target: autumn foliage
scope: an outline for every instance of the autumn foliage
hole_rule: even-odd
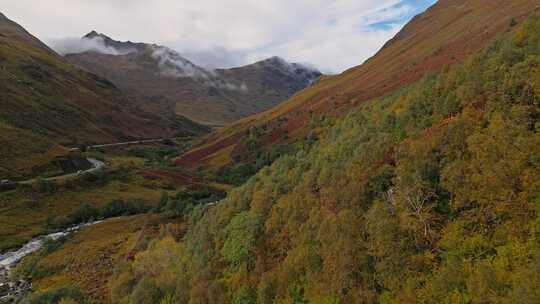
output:
[[[231,193],[225,202],[210,208],[197,208],[192,215],[192,229],[180,243],[168,237],[156,241],[131,264],[123,266],[112,280],[114,300],[120,303],[499,303],[540,303],[540,62],[540,18],[533,17],[495,41],[491,46],[463,63],[424,79],[387,97],[362,104],[345,117],[328,124],[315,143],[290,155],[283,156]]]

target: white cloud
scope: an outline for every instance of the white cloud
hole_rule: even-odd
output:
[[[5,14],[21,24],[46,42],[53,42],[66,37],[80,36],[94,29],[116,39],[157,43],[167,45],[203,65],[218,67],[244,64],[275,55],[291,61],[308,62],[325,71],[340,71],[359,64],[369,57],[399,30],[403,22],[380,29],[372,28],[370,24],[395,19],[410,13],[412,6],[399,5],[403,0],[274,0],[270,1],[256,0],[105,0],[49,0],[45,1],[27,0],[0,0],[0,6]]]
[[[120,51],[115,48],[105,45],[103,37],[94,37],[92,38],[69,38],[54,40],[50,42],[50,43],[54,50],[60,54],[64,55],[72,53],[80,53],[88,51],[96,51],[100,53],[114,55],[118,55],[127,54],[133,50],[126,50]]]

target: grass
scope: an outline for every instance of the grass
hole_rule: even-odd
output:
[[[157,205],[164,191],[172,195],[176,192],[166,187],[170,184],[165,180],[158,179],[152,180],[143,177],[136,172],[144,166],[145,160],[137,157],[118,155],[101,154],[96,151],[87,156],[100,159],[106,162],[106,170],[96,175],[98,180],[91,182],[84,181],[85,177],[72,178],[55,183],[57,189],[47,193],[41,193],[30,187],[22,187],[15,190],[0,193],[0,251],[21,246],[35,236],[44,234],[48,231],[47,222],[51,217],[58,218],[66,217],[70,215],[81,206],[87,204],[94,207],[99,208],[114,200],[133,201],[141,201],[152,206]],[[176,185],[180,189],[184,185]]]
[[[50,231],[50,218],[68,218],[84,204],[99,208],[114,200],[122,200],[128,202],[143,201],[146,205],[157,206],[163,193],[176,194],[174,190],[164,191],[164,181],[160,179],[146,179],[138,173],[145,165],[145,159],[119,154],[108,154],[93,152],[85,156],[99,159],[106,162],[105,170],[93,175],[85,175],[60,181],[51,186],[44,187],[28,186],[5,192],[0,192],[0,251],[21,246],[35,236],[44,234]],[[91,303],[110,303],[109,279],[116,265],[128,258],[135,252],[146,248],[148,241],[162,231],[160,227],[172,235],[179,236],[185,232],[185,224],[183,220],[164,215],[148,214],[141,214],[110,219],[98,224],[84,228],[79,232],[68,237],[60,246],[48,251],[43,250],[32,255],[19,264],[32,268],[32,279],[34,295],[52,293],[67,286],[76,286]],[[27,259],[33,261],[26,264]]]
[[[41,167],[45,167],[53,160],[55,156],[67,154],[51,142],[39,136],[34,135],[30,132],[0,122],[0,178],[5,179],[16,179],[31,176],[34,168]]]
[[[28,188],[22,188],[8,192],[0,193],[0,251],[22,245],[33,237],[47,232],[47,219],[51,216],[60,217],[69,215],[83,204],[88,204],[98,208],[115,199],[121,199],[126,201],[135,200],[140,200],[156,205],[161,195],[161,190],[152,181],[148,181],[134,174],[128,175],[93,185],[86,186],[73,189],[60,188],[57,192],[50,194],[40,194]]]
[[[59,249],[43,257],[38,263],[52,270],[42,277],[33,281],[34,290],[42,292],[55,289],[62,286],[76,284],[93,303],[109,303],[109,292],[107,286],[108,280],[111,275],[115,265],[125,258],[131,250],[135,247],[141,230],[146,222],[147,214],[113,219],[95,225],[87,227],[67,240]]]

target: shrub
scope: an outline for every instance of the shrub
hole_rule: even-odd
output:
[[[117,199],[110,202],[101,208],[100,212],[100,216],[103,218],[115,217],[120,216],[131,215],[143,213],[147,212],[150,208],[145,205],[144,202],[137,200],[131,202],[127,202],[122,200]]]
[[[137,304],[159,303],[162,295],[159,289],[147,278],[143,278],[135,287],[130,297],[130,303]]]
[[[69,217],[72,223],[81,223],[90,221],[94,220],[98,218],[100,214],[100,211],[96,208],[88,204],[83,204],[74,212]]]
[[[52,182],[46,180],[42,178],[37,178],[32,184],[32,188],[35,192],[40,193],[46,194],[50,194],[54,193],[57,189],[56,185]]]
[[[52,252],[59,248],[65,241],[65,237],[61,237],[55,240],[49,237],[48,237],[43,240],[41,252],[43,254],[47,254]]]
[[[46,227],[53,230],[58,229],[64,228],[69,226],[73,223],[70,217],[61,215],[62,216],[57,216],[49,215],[46,220]]]
[[[61,302],[70,301],[77,303],[85,303],[85,297],[77,286],[72,285],[68,285],[41,292],[35,292],[25,297],[21,302],[21,304],[57,304]]]
[[[235,295],[232,301],[232,304],[256,304],[257,302],[257,296],[256,291],[252,288],[246,287],[242,287]]]

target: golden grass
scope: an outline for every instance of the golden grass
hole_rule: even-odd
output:
[[[102,223],[87,227],[75,234],[70,238],[57,250],[41,259],[39,263],[50,269],[55,269],[53,273],[33,282],[35,290],[44,291],[58,287],[74,284],[79,286],[83,292],[91,298],[93,303],[110,303],[110,294],[107,284],[116,264],[127,256],[134,246],[137,240],[139,232],[144,226],[147,215],[139,215],[108,220]]]
[[[232,162],[232,158],[231,156],[233,151],[235,147],[234,144],[223,149],[218,150],[217,152],[213,154],[206,158],[202,161],[204,164],[213,168],[220,168],[225,166],[231,162]]]

